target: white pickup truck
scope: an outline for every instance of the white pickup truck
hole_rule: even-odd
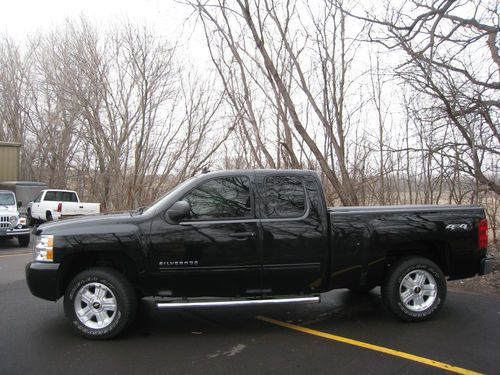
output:
[[[0,238],[8,238],[17,237],[19,242],[19,246],[24,247],[28,247],[30,240],[30,234],[29,229],[26,224],[26,218],[19,216],[18,207],[21,206],[21,202],[17,202],[15,195],[13,192],[5,190],[0,190]]]
[[[29,225],[33,225],[37,222],[51,221],[55,221],[65,217],[96,214],[100,213],[100,203],[86,203],[80,202],[78,195],[75,191],[65,190],[42,190],[34,200],[28,204],[27,213]]]

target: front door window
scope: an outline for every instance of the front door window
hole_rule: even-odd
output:
[[[186,195],[183,199],[189,202],[191,206],[191,210],[192,220],[211,220],[248,218],[253,216],[251,205],[249,179],[244,176],[216,178],[206,182]]]

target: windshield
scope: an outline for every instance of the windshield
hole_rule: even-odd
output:
[[[10,193],[2,193],[4,192],[0,193],[0,205],[8,206],[11,205],[15,205],[15,201],[14,194]]]
[[[167,199],[188,184],[193,180],[197,178],[195,177],[191,177],[175,187],[160,198],[144,210],[141,212],[146,213],[153,212],[159,207],[162,205],[163,201]]]

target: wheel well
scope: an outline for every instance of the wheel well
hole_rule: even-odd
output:
[[[387,254],[387,266],[389,266],[400,259],[404,257],[417,256],[426,258],[437,264],[445,275],[448,276],[450,269],[449,252],[447,243],[440,241],[417,241],[419,242],[414,242],[399,244],[390,249]]]
[[[108,267],[116,270],[122,273],[131,283],[139,293],[143,293],[142,289],[140,286],[137,268],[134,263],[126,254],[109,251],[98,251],[96,252],[90,252],[73,254],[66,257],[61,264],[61,273],[62,277],[59,281],[58,294],[58,298],[63,295],[70,281],[79,273],[87,269],[95,267]]]

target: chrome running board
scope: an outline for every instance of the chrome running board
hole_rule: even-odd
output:
[[[303,303],[320,303],[320,296],[315,296],[313,297],[282,298],[268,299],[235,300],[202,301],[190,302],[192,301],[180,302],[156,302],[157,309],[172,308],[180,308],[203,307],[228,307],[250,305],[269,305],[280,304]]]

